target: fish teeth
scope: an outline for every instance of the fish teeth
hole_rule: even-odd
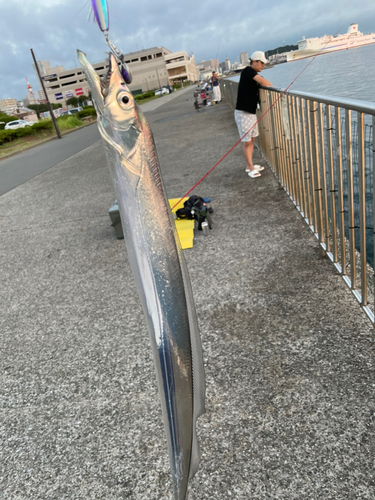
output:
[[[111,61],[109,58],[109,66],[107,74],[106,74],[100,82],[102,93],[104,97],[107,95],[109,83],[111,76],[113,73],[113,71],[111,67]]]

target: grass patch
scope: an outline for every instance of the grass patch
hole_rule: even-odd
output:
[[[65,131],[66,130],[76,128],[85,124],[79,118],[74,115],[68,115],[62,117],[57,120],[58,126],[61,131]]]
[[[0,146],[0,158],[1,158],[14,153],[19,152],[31,146],[36,145],[50,138],[56,137],[56,133],[51,120],[42,120],[32,126],[27,128],[29,131],[28,135],[22,136],[24,129],[17,129],[21,135],[20,137],[14,136],[9,138],[10,140],[3,142]],[[83,125],[87,125],[91,120],[84,122],[74,115],[67,115],[69,116],[62,117],[57,120],[58,125],[60,130],[63,135],[69,131]],[[92,117],[93,121],[97,117]]]

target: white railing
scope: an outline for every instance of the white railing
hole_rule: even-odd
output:
[[[285,93],[275,88],[262,88],[260,92],[259,118],[264,115],[258,126],[260,132],[258,146],[282,186],[318,240],[322,254],[330,259],[370,319],[374,324],[374,226],[374,181],[375,149],[373,141],[373,132],[375,128],[375,103],[324,96],[295,91]],[[234,107],[238,84],[227,80],[221,84],[224,95]]]

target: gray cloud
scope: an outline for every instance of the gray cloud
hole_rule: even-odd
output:
[[[250,3],[246,0],[239,0],[235,3],[221,0],[192,0],[188,3],[178,3],[168,0],[162,3],[149,0],[138,1],[108,0],[110,12],[110,36],[114,43],[125,52],[162,45],[173,51],[184,50],[193,52],[197,61],[219,57],[220,61],[228,57],[231,61],[238,60],[238,52],[271,49],[284,43],[296,43],[303,35],[307,37],[333,34],[341,28],[343,32],[351,22],[358,22],[360,30],[364,32],[375,31],[375,6],[373,0],[322,0],[302,2],[270,0],[266,2],[259,0]],[[35,91],[40,88],[33,70],[30,48],[34,49],[37,59],[49,60],[52,65],[64,65],[67,69],[77,64],[76,53],[77,47],[86,52],[90,61],[97,62],[103,59],[107,50],[103,37],[97,25],[87,21],[90,3],[86,0],[0,0],[0,30],[1,34],[0,67],[0,99],[8,97],[23,98],[27,92],[25,78],[29,79]]]

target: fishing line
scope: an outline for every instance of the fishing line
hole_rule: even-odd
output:
[[[191,189],[184,195],[179,200],[171,209],[172,210],[186,197],[216,168],[243,139],[262,119],[275,105],[295,82],[322,51],[326,46],[339,32],[343,28],[340,28],[327,42],[320,50],[302,70],[269,107],[262,115],[249,129],[220,159]],[[267,89],[271,89],[274,87],[267,87]]]

